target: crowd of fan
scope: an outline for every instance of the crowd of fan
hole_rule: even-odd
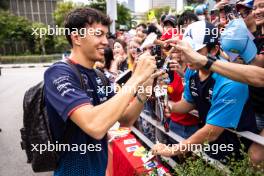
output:
[[[226,13],[225,8],[230,2],[226,0],[218,0],[213,10],[209,11],[205,4],[197,6],[193,11],[189,10],[184,11],[181,15],[163,14],[159,20],[153,19],[150,23],[144,24],[140,24],[128,31],[122,30],[118,30],[115,35],[110,35],[108,39],[109,43],[109,47],[105,50],[105,63],[97,62],[96,67],[102,70],[109,79],[113,82],[123,72],[127,70],[133,70],[137,62],[140,47],[146,38],[150,33],[154,33],[158,36],[153,45],[149,45],[143,50],[150,50],[155,45],[161,45],[164,56],[171,55],[170,67],[173,72],[173,79],[168,86],[168,93],[171,103],[169,128],[174,132],[186,139],[186,142],[198,140],[198,144],[203,138],[208,138],[208,143],[227,144],[232,143],[234,148],[234,152],[239,159],[238,152],[243,142],[245,150],[249,152],[252,163],[258,164],[264,161],[264,146],[257,144],[243,138],[239,139],[236,135],[224,129],[227,128],[234,129],[238,131],[250,131],[264,136],[264,89],[256,84],[247,85],[232,80],[218,74],[204,69],[191,70],[192,66],[187,64],[183,61],[182,57],[187,57],[178,49],[171,49],[182,38],[188,42],[194,50],[202,55],[213,57],[217,59],[240,64],[254,65],[264,68],[263,46],[264,18],[264,1],[260,0],[247,0],[237,2],[235,6],[238,16],[233,20]],[[154,143],[155,139],[155,131],[153,127],[144,120],[140,118],[137,125]],[[228,44],[236,45],[236,41],[242,43],[246,39],[245,47],[241,50],[231,53]],[[224,158],[231,155],[228,151],[222,152],[215,155],[209,153],[209,156],[225,162]],[[219,33],[205,35],[204,28],[215,28],[219,31],[223,31],[222,35],[218,36]],[[157,154],[168,156],[177,155],[177,153],[165,153],[159,150],[161,145],[155,147]],[[204,137],[203,131],[213,129],[211,136]],[[189,113],[193,108],[198,110],[199,118]],[[225,28],[236,33],[231,33],[225,32]],[[151,109],[147,106],[151,103],[147,103],[146,108]],[[250,43],[255,46],[249,46]]]

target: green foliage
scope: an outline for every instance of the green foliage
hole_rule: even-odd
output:
[[[264,173],[262,173],[253,168],[251,164],[250,163],[249,155],[246,153],[242,151],[241,152],[243,156],[243,159],[238,161],[233,160],[235,159],[230,159],[228,166],[231,171],[230,176],[246,176],[244,175],[251,176],[263,176],[264,174]],[[262,172],[264,172],[263,169]]]
[[[54,44],[55,51],[56,53],[61,52],[67,51],[70,50],[70,46],[65,36],[55,36],[54,40],[55,46]]]
[[[122,4],[117,3],[117,15],[116,28],[119,28],[120,25],[125,25],[129,27],[127,28],[131,28],[131,22],[132,18],[130,10],[127,8]],[[92,2],[89,6],[89,7],[94,8],[103,12],[104,13],[106,13],[106,1],[104,0],[97,0],[96,2]]]
[[[79,6],[71,2],[59,2],[55,11],[53,14],[55,21],[56,25],[58,25],[58,27],[64,27],[64,20],[67,14],[72,10],[79,7],[84,7],[83,5]],[[117,11],[118,15],[117,26],[121,24],[124,25],[128,25],[126,26],[131,27],[131,15],[129,9],[128,10],[125,6],[118,4],[117,5]],[[61,52],[69,49],[70,48],[65,36],[54,36],[54,47],[56,52]],[[98,0],[96,1],[94,3],[94,1],[89,4],[89,7],[94,8],[103,12],[104,13],[106,13],[106,1],[104,0]]]
[[[181,175],[196,176],[216,176],[224,176],[224,173],[214,168],[207,163],[202,159],[200,158],[196,158],[190,157],[188,158],[187,158],[185,163],[180,166],[182,167],[178,167],[174,168],[176,176],[177,175]]]
[[[104,0],[98,0],[95,2],[93,1],[90,5],[89,3],[89,7],[102,11],[104,13],[106,13],[106,1]]]
[[[122,4],[119,4],[118,2],[117,7],[117,15],[118,13],[117,18],[118,16],[117,21],[117,25],[125,25],[129,27],[127,28],[131,28],[132,23],[131,25],[131,23],[132,19],[130,10],[127,8]]]
[[[178,165],[175,169],[174,167],[175,173],[173,174],[177,175],[196,176],[198,175],[201,176],[223,176],[227,175],[224,171],[216,169],[211,165],[206,162],[201,158],[194,157],[190,157],[186,159],[185,163],[181,164],[180,167]],[[256,171],[251,165],[249,161],[249,157],[247,153],[243,152],[242,151],[243,159],[239,160],[230,159],[229,163],[225,166],[230,170],[229,176],[263,176],[264,174],[259,171]]]
[[[18,56],[1,56],[0,59],[0,63],[3,64],[21,63],[38,63],[53,62],[61,59],[61,55],[59,54],[55,54],[53,55],[34,55]]]
[[[194,4],[201,4],[205,2],[205,0],[187,0],[187,4],[189,5]]]
[[[32,24],[30,21],[23,17],[19,17],[14,15],[7,11],[0,10],[0,27],[1,25],[0,32],[0,46],[10,45],[8,46],[14,45],[14,42],[19,43],[23,43],[26,47],[30,49],[30,52],[33,52],[34,44],[34,36],[30,35],[32,34]]]
[[[4,43],[6,41],[21,41],[23,40],[29,43],[30,41],[31,43],[33,38],[31,35],[32,32],[31,27],[31,22],[30,22],[26,19],[22,17],[20,17],[13,15],[10,13],[9,12],[0,10],[0,27],[1,25],[0,32],[0,45]]]
[[[40,34],[40,30],[48,29],[48,26],[42,23],[32,22],[23,17],[16,16],[7,11],[0,10],[0,46],[9,46],[14,49],[15,43],[25,46],[29,50],[23,51],[29,54],[49,54],[57,52],[64,52],[65,45],[62,47],[63,44],[65,44],[66,40],[61,42],[61,40],[56,40],[56,36],[47,34],[42,36],[38,34]],[[8,53],[11,54],[25,54],[18,50],[17,53]],[[37,32],[33,31],[37,30]],[[55,42],[59,41],[59,43]],[[65,36],[62,37],[65,38]]]
[[[32,53],[39,53],[37,54],[43,53],[41,54],[46,54],[46,49],[45,45],[46,41],[48,38],[48,36],[46,35],[42,36],[38,34],[33,34],[34,40],[34,52]],[[34,22],[36,23],[32,23],[32,28],[37,29],[47,29],[46,25],[42,23],[40,23]]]
[[[78,7],[72,2],[59,2],[57,5],[56,9],[53,14],[54,19],[56,24],[60,27],[61,27],[65,26],[62,24],[64,24],[64,20],[67,14],[72,10]]]

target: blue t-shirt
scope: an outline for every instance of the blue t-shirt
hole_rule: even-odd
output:
[[[248,86],[244,84],[231,80],[223,76],[216,73],[212,73],[204,80],[200,82],[199,73],[200,72],[187,69],[185,76],[186,84],[184,90],[184,99],[190,103],[194,104],[197,108],[202,125],[209,124],[225,128],[235,129],[238,131],[249,131],[256,132],[256,122],[253,110],[249,101],[249,95]],[[222,144],[233,144],[234,149],[236,150],[233,152],[239,155],[239,150],[241,146],[237,136],[229,131],[225,130],[218,138],[217,140],[211,143]],[[231,153],[226,152],[220,153],[217,155],[209,155],[214,158],[219,159],[223,159]],[[249,146],[249,141],[245,141],[246,148]]]
[[[81,74],[87,91],[81,89],[80,81],[77,75],[73,71],[70,66],[62,62],[58,62],[50,67],[45,73],[44,77],[45,91],[45,98],[49,121],[50,128],[53,136],[54,143],[62,142],[62,138],[63,138],[67,120],[72,112],[79,107],[86,104],[97,105],[102,103],[113,96],[113,92],[107,93],[102,89],[103,85],[103,82],[93,69],[88,69],[80,65],[76,64],[77,68]],[[101,140],[97,140],[88,135],[78,127],[76,126],[69,140],[69,144],[71,144],[70,151],[60,151],[60,156],[58,169],[53,174],[57,176],[61,175],[66,176],[84,175],[87,176],[104,176],[107,165],[107,143],[106,136]]]

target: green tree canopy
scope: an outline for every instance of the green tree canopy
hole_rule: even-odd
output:
[[[9,40],[18,41],[24,40],[27,42],[31,42],[32,38],[33,39],[31,26],[31,22],[26,19],[23,17],[19,17],[14,15],[7,11],[0,10],[0,27],[1,25],[0,32],[0,45],[4,43],[6,41],[11,41]]]
[[[78,7],[79,6],[77,6],[72,2],[59,2],[57,5],[56,9],[53,14],[54,19],[56,24],[60,27],[63,27],[64,25],[64,20],[67,14],[72,10]]]
[[[131,22],[132,18],[130,10],[123,5],[124,4],[117,3],[117,17],[116,26],[118,29],[119,25],[126,25],[129,29],[131,26]],[[106,1],[104,0],[97,0],[96,2],[92,2],[89,6],[89,7],[94,8],[103,12],[104,13],[106,13]]]
[[[53,15],[55,20],[55,22],[58,26],[63,27],[64,19],[67,14],[72,10],[75,8],[80,7],[71,2],[61,2],[59,3],[58,3],[57,7]],[[119,25],[125,25],[129,27],[130,29],[131,25],[131,20],[132,18],[130,10],[127,8],[122,4],[117,3],[117,14],[118,18],[116,22],[118,28]],[[104,13],[106,13],[106,1],[104,0],[98,0],[94,2],[91,2],[88,6],[95,9],[102,11]]]

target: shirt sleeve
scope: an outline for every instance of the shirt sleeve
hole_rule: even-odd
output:
[[[237,128],[244,106],[245,105],[248,98],[248,86],[239,82],[231,81],[226,84],[222,85],[224,86],[214,88],[213,92],[212,101],[212,105],[209,111],[207,116],[206,123],[209,124],[222,127],[225,128]]]
[[[86,92],[82,89],[81,88],[79,79],[68,65],[64,64],[57,64],[59,65],[54,65],[47,70],[44,75],[45,92],[45,96],[47,100],[62,118],[65,122],[72,111],[85,104],[92,104]]]
[[[187,69],[184,76],[185,85],[184,88],[184,96],[183,96],[186,101],[190,103],[193,103],[194,101],[191,94],[189,86],[190,82],[190,78],[192,74],[192,71],[188,69]]]

